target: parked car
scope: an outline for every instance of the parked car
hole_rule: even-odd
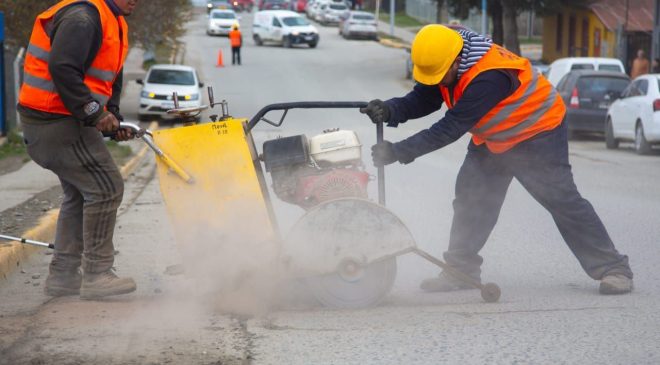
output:
[[[138,114],[138,118],[142,121],[157,117],[165,118],[170,117],[166,112],[174,107],[173,92],[177,92],[180,108],[188,108],[201,106],[201,99],[200,90],[204,85],[199,79],[196,70],[192,67],[183,65],[163,64],[158,64],[150,67],[144,80],[140,79],[136,80],[137,83],[143,85],[141,90]]]
[[[233,0],[232,3],[233,10],[236,12],[241,12],[245,11],[248,12],[252,12],[252,10],[254,6],[254,1],[252,0]]]
[[[288,48],[296,44],[306,44],[311,48],[315,48],[320,40],[317,29],[298,13],[286,10],[267,10],[255,13],[253,24],[253,38],[256,44],[260,46],[265,42],[272,42],[279,43]]]
[[[625,73],[624,67],[621,61],[614,58],[592,57],[570,57],[566,58],[560,58],[551,63],[547,72],[547,78],[552,85],[556,86],[565,74],[573,70],[589,70],[608,71]]]
[[[349,7],[345,3],[341,2],[329,2],[329,3],[322,5],[319,14],[318,18],[321,23],[325,25],[330,24],[338,24],[342,15],[349,11]]]
[[[260,3],[258,10],[284,10],[289,9],[290,6],[288,1],[286,0],[261,0]]]
[[[348,39],[356,37],[366,38],[378,40],[378,36],[377,23],[374,15],[370,13],[362,11],[350,11],[343,16],[340,22],[339,29],[339,34]]]
[[[620,140],[629,140],[634,141],[634,148],[638,154],[647,154],[651,152],[653,144],[660,144],[660,74],[647,74],[636,78],[622,93],[621,98],[612,103],[608,111],[605,131],[606,139],[606,147],[612,149],[617,148]]]
[[[232,6],[228,0],[209,0],[207,4],[207,13],[210,14],[212,10],[217,9],[222,9],[220,10],[228,9],[232,9]]]
[[[605,130],[605,124],[608,109],[611,103],[618,98],[630,83],[629,77],[623,73],[607,71],[588,71],[580,70],[567,73],[558,84],[556,88],[567,106],[565,120],[568,127],[569,139],[579,132],[594,132],[602,134]]]
[[[237,16],[234,10],[213,10],[209,15],[207,27],[207,35],[228,35],[231,30],[232,26],[239,23],[240,17]]]
[[[308,2],[306,1],[308,0],[294,0],[292,3],[292,10],[297,12],[300,13],[305,12],[306,6]]]

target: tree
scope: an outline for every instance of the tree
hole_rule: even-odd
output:
[[[178,38],[185,33],[185,23],[190,19],[192,6],[189,0],[146,0],[140,2],[131,16],[127,17],[129,25],[129,35],[132,44],[136,44],[144,48],[159,42],[166,42],[175,43]],[[7,44],[14,49],[27,46],[36,16],[59,0],[0,0],[0,10],[5,13],[7,35]]]

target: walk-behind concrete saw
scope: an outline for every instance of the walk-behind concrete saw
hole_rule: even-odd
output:
[[[175,224],[175,236],[180,246],[189,246],[209,240],[209,232],[213,232],[221,242],[214,249],[228,256],[239,255],[274,257],[287,276],[301,282],[323,305],[336,308],[357,308],[373,306],[383,299],[392,288],[397,272],[396,257],[411,252],[419,255],[455,277],[481,290],[481,297],[488,302],[498,301],[501,291],[495,283],[481,284],[417,247],[412,235],[400,219],[385,207],[385,176],[383,167],[378,168],[378,201],[369,200],[367,187],[371,178],[363,166],[360,141],[356,133],[348,130],[327,130],[317,136],[294,135],[265,141],[260,155],[254,144],[251,131],[261,121],[280,128],[291,109],[361,108],[366,106],[366,102],[293,102],[267,105],[249,120],[230,117],[226,101],[216,104],[210,87],[209,98],[211,106],[222,105],[222,115],[212,115],[210,123],[196,124],[191,121],[206,107],[179,110],[175,94],[175,108],[170,113],[192,122],[179,127],[154,131],[135,130],[156,153],[161,192],[171,219]],[[301,207],[306,211],[286,234],[280,234],[263,170],[271,175],[273,192],[281,200]],[[241,275],[260,268],[264,261],[236,257]],[[279,121],[274,122],[266,118],[266,114],[273,111],[283,111]],[[380,123],[376,128],[378,141],[383,141],[383,127]]]

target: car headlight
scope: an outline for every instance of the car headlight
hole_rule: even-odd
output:
[[[151,98],[151,99],[155,98],[156,94],[152,92],[142,91],[141,93],[141,97],[146,98]]]
[[[199,98],[199,94],[189,94],[191,95],[186,95],[182,98],[187,101],[191,101],[198,100]]]
[[[293,31],[292,30],[291,35],[296,36],[300,35],[299,34],[299,32],[297,31]]]
[[[212,8],[213,6],[213,5],[209,3],[208,5],[207,3],[207,8]]]

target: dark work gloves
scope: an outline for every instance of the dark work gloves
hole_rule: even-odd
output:
[[[389,120],[390,116],[390,111],[388,106],[381,100],[376,99],[369,102],[365,108],[360,108],[360,112],[368,115],[372,122],[377,124],[380,123],[385,123]]]
[[[388,141],[383,141],[372,146],[371,149],[372,153],[371,153],[374,166],[379,167],[387,165],[392,163],[398,161],[396,154],[393,147],[392,143]]]
[[[114,115],[117,120],[121,122],[124,121],[124,117],[120,114],[119,109],[119,107],[115,106],[109,106],[108,105],[107,110]]]

